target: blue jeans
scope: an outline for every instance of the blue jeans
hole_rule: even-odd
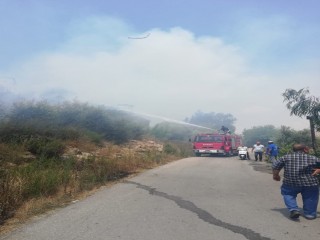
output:
[[[296,198],[299,193],[302,195],[304,216],[305,215],[316,217],[317,215],[317,209],[319,198],[319,186],[304,186],[298,187],[288,186],[283,184],[281,187],[281,193],[283,197],[285,204],[289,211],[297,210],[299,211],[297,204]]]
[[[260,152],[254,152],[255,159],[257,162],[259,156],[259,160],[262,161],[262,154],[264,153]]]

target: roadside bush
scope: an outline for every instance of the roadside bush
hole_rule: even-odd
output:
[[[2,166],[6,166],[8,163],[13,164],[18,164],[23,163],[25,159],[24,160],[23,155],[25,151],[24,147],[20,145],[12,145],[8,144],[0,143],[0,167]]]
[[[102,146],[103,140],[104,139],[102,134],[101,134],[94,132],[86,130],[82,130],[83,136],[81,136],[87,139],[89,139],[89,141],[97,145],[98,146]]]
[[[55,137],[62,140],[76,140],[81,138],[83,134],[82,131],[74,127],[70,126],[66,127],[61,127],[55,131],[57,133],[53,135],[55,136]]]
[[[25,166],[18,167],[16,174],[23,180],[24,184],[22,193],[24,198],[36,197],[43,196],[48,196],[54,194],[64,182],[66,170],[69,172],[71,170],[66,163],[56,159],[49,159],[42,157]],[[67,159],[66,161],[71,161]]]
[[[88,190],[99,184],[102,184],[108,181],[108,180],[112,180],[118,178],[119,174],[121,174],[123,170],[119,168],[119,166],[116,160],[109,159],[105,158],[100,158],[100,159],[93,157],[83,161],[83,170],[79,172],[79,178],[80,184],[79,186],[81,190]]]
[[[48,196],[54,194],[58,189],[61,184],[60,174],[57,174],[57,169],[53,168],[41,169],[36,169],[35,166],[28,166],[28,167],[22,170],[21,169],[21,174],[26,180],[26,184],[24,188],[23,194],[24,198],[27,198],[43,196]]]
[[[41,150],[41,155],[47,158],[58,158],[62,155],[65,148],[64,144],[59,140],[51,140],[46,143]]]
[[[31,198],[45,197],[54,195],[62,187],[67,188],[72,179],[72,175],[74,170],[75,162],[73,159],[66,159],[63,161],[52,159],[40,158],[26,165],[23,165],[8,169],[0,168],[0,223],[13,215],[16,209],[24,202]]]
[[[0,168],[0,225],[8,218],[12,217],[13,216],[16,209],[24,200],[22,196],[23,187],[23,183],[17,174],[13,174],[14,170],[10,169],[4,169]]]
[[[170,141],[170,144],[174,146],[179,151],[175,154],[181,157],[187,157],[194,156],[192,145],[189,141]]]
[[[175,147],[168,143],[167,142],[164,146],[164,150],[163,151],[167,154],[173,154],[173,155],[177,154],[178,151]]]
[[[48,158],[56,158],[60,157],[63,153],[65,147],[63,143],[59,140],[55,139],[48,139],[44,137],[36,137],[38,138],[33,138],[27,141],[26,145],[27,149],[27,150],[36,155],[42,156]]]

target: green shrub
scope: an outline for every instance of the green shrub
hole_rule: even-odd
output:
[[[100,159],[94,158],[96,157],[92,157],[86,160],[83,160],[83,166],[82,170],[78,172],[79,176],[80,185],[80,189],[88,190],[97,185],[102,184],[110,180],[117,179],[118,177],[123,175],[123,173],[124,169],[122,169],[117,160],[104,158]]]
[[[64,140],[76,140],[82,137],[82,131],[74,127],[70,126],[67,127],[59,127],[59,129],[56,129],[55,132],[54,136],[59,139]]]
[[[178,155],[181,157],[185,157],[194,156],[192,145],[189,141],[170,141],[170,145],[171,144],[176,148],[178,149]]]
[[[42,155],[47,158],[59,158],[63,153],[65,147],[63,143],[59,140],[53,140],[46,143],[41,150],[41,155]]]
[[[26,145],[28,150],[29,151],[34,154],[48,158],[57,158],[61,156],[63,152],[65,147],[63,143],[59,140],[55,139],[48,139],[44,137],[39,137],[37,138],[33,138],[27,141]]]
[[[177,154],[178,151],[175,147],[168,143],[167,142],[164,146],[164,151],[166,154],[170,154],[174,155]]]
[[[43,158],[37,160],[26,166],[20,167],[17,173],[24,181],[23,194],[24,198],[36,197],[41,196],[47,196],[54,193],[57,190],[61,183],[60,176],[60,171],[58,165],[52,160],[48,160]]]
[[[8,163],[19,164],[23,163],[25,159],[23,157],[24,152],[25,154],[25,150],[23,146],[15,144],[15,145],[0,143],[0,167],[3,166],[7,165]]]
[[[83,133],[85,136],[87,138],[92,142],[99,146],[101,146],[103,141],[103,137],[102,134],[101,134],[94,132],[86,130],[84,130]]]

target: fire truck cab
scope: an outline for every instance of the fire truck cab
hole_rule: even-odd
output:
[[[233,134],[207,133],[209,134],[199,134],[195,136],[193,142],[192,141],[193,147],[193,151],[196,156],[201,156],[202,154],[211,155],[215,155],[232,156],[237,154],[237,151],[238,147],[242,145],[242,140],[240,136]]]

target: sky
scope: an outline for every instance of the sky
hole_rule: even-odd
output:
[[[312,96],[320,96],[320,13],[320,0],[167,0],[156,1],[148,0],[0,0],[0,101],[18,99],[46,100],[57,102],[68,100],[108,106],[179,121],[189,118],[198,111],[231,114],[237,119],[235,125],[238,132],[257,126],[272,125],[276,127],[288,126],[296,130],[308,128],[309,124],[306,119],[290,115],[282,96],[286,89],[295,89],[308,88]]]

